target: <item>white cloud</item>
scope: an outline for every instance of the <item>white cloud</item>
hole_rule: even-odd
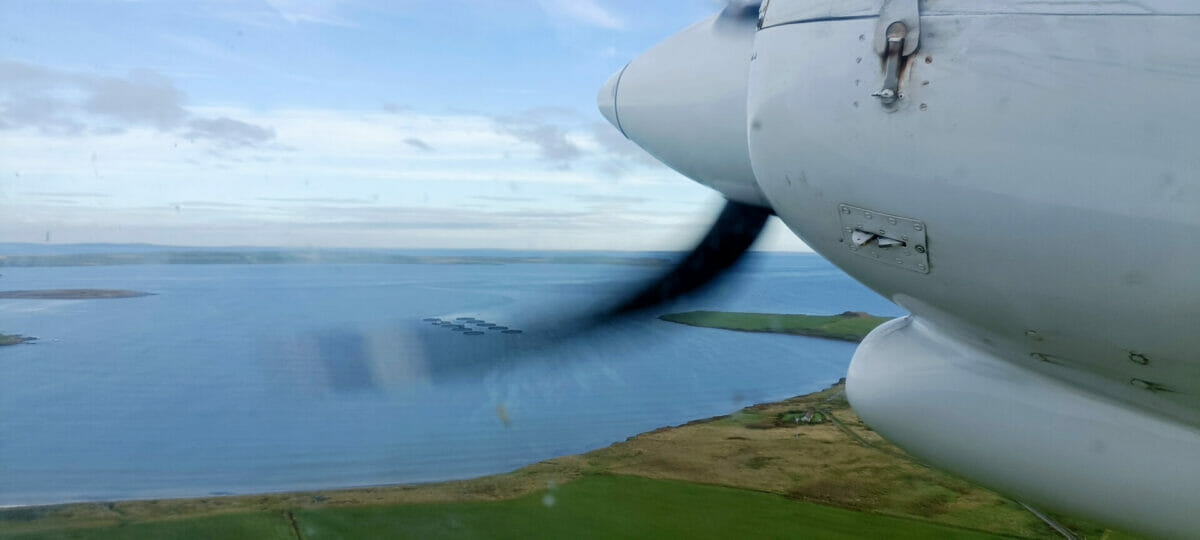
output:
[[[606,8],[601,5],[594,0],[538,0],[539,5],[547,15],[554,19],[610,30],[620,30],[627,27],[626,22]]]
[[[30,124],[0,128],[0,148],[5,148],[5,159],[0,165],[0,241],[41,241],[49,231],[56,242],[149,242],[200,245],[279,245],[547,249],[680,249],[706,227],[718,196],[627,148],[602,139],[593,120],[568,111],[534,110],[509,119],[507,131],[495,117],[471,113],[427,114],[411,110],[253,109],[229,106],[215,107],[180,106],[184,119],[168,129],[161,128],[161,103],[129,118],[122,129],[110,133],[88,128],[68,136]],[[117,100],[107,115],[125,114],[128,102]],[[569,170],[556,169],[554,160],[571,163]]]
[[[187,122],[181,129],[165,132],[144,123],[113,133],[85,132],[69,136],[43,132],[32,126],[0,130],[0,144],[7,152],[0,170],[0,241],[36,241],[53,228],[55,241],[165,241],[222,244],[281,242],[288,245],[365,245],[471,247],[467,244],[515,247],[620,247],[629,228],[645,232],[645,247],[666,247],[653,232],[680,226],[708,193],[664,168],[646,168],[616,180],[595,164],[609,159],[591,137],[590,125],[558,127],[581,149],[571,170],[556,170],[545,162],[543,147],[499,131],[492,117],[466,114],[433,115],[405,112],[284,109],[257,111],[234,107],[188,107],[188,117],[213,120]],[[612,194],[618,183],[627,191],[642,193],[649,203],[602,209],[590,207],[587,195]],[[35,195],[49,192],[106,194],[86,200]],[[474,225],[465,229],[423,219],[426,213]],[[355,207],[378,208],[344,215],[347,222],[332,226],[331,216]],[[478,214],[449,213],[443,209],[483,204]],[[337,201],[342,210],[315,210],[320,200]],[[213,138],[241,144],[233,150],[210,144]],[[426,209],[423,213],[408,209],[405,217],[391,214],[400,207]],[[203,227],[203,233],[190,237],[183,233],[190,227]],[[416,139],[438,150],[433,153],[411,143]],[[177,201],[205,201],[204,205],[182,204]],[[272,125],[270,133],[254,127]]]
[[[223,148],[250,147],[258,146],[267,142],[274,138],[275,134],[274,130],[225,117],[221,117],[213,119],[196,119],[189,122],[189,130],[183,135],[190,139],[206,139],[214,141]]]
[[[149,128],[166,133],[176,133],[186,128],[188,138],[209,140],[226,149],[242,146],[254,146],[268,141],[275,135],[271,129],[226,117],[212,118],[194,117],[184,106],[186,95],[169,79],[151,70],[135,70],[124,76],[105,76],[52,69],[16,61],[0,61],[0,131],[35,129],[44,136],[81,136],[88,132],[94,135],[113,136],[129,129]]]

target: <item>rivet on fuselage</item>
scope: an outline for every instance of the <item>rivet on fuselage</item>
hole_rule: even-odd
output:
[[[1041,334],[1034,330],[1027,330],[1025,333],[1026,337],[1033,341],[1041,341],[1044,339]]]
[[[1134,352],[1129,352],[1129,360],[1139,365],[1148,365],[1149,361],[1149,358],[1142,354]]]
[[[923,226],[920,224],[914,224],[913,226],[914,230],[918,231],[922,231],[923,230]]]

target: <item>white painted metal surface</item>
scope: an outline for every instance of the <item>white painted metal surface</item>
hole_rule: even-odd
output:
[[[1199,502],[1195,496],[1200,463],[1196,458],[1197,433],[1193,429],[1139,411],[1005,361],[952,339],[917,319],[898,319],[880,327],[859,346],[850,369],[847,394],[862,417],[890,440],[933,463],[1035,504],[1079,515],[1102,516],[1106,522],[1161,537],[1194,538]]]
[[[623,132],[659,160],[683,174],[720,192],[730,199],[753,205],[766,206],[766,200],[758,189],[750,163],[746,137],[746,81],[755,33],[755,20],[717,25],[715,16],[684,30],[645,52],[623,69],[615,89],[615,113]]]
[[[924,17],[921,48],[909,59],[896,109],[886,109],[867,96],[880,82],[882,68],[869,43],[877,21],[870,19],[784,25],[759,31],[749,85],[749,139],[756,177],[777,213],[808,243],[846,271],[940,329],[942,340],[965,348],[959,357],[925,357],[927,374],[940,363],[947,374],[972,362],[1005,365],[962,386],[955,377],[929,379],[926,402],[912,394],[902,410],[956,408],[988,396],[1001,411],[1023,406],[1052,411],[1066,395],[1120,404],[1124,409],[1078,407],[1055,424],[1054,436],[1033,448],[1039,467],[1007,441],[1026,433],[991,416],[977,416],[982,427],[972,430],[962,422],[924,424],[921,415],[894,415],[894,394],[868,382],[872,368],[915,359],[899,351],[875,346],[857,355],[849,380],[853,403],[872,425],[918,455],[1017,496],[1154,534],[1200,533],[1200,495],[1184,486],[1200,485],[1200,354],[1200,241],[1200,160],[1194,134],[1200,115],[1192,100],[1200,88],[1200,49],[1187,46],[1200,30],[1197,17],[1038,15]],[[901,272],[853,255],[840,241],[834,218],[841,203],[914,217],[928,223],[930,275]],[[1138,438],[1147,425],[1173,424],[1172,444],[1120,443],[1124,434]],[[995,393],[1016,379],[1039,382],[1042,374],[1066,383],[1037,392]],[[1144,460],[1169,465],[1143,468],[1135,476],[1110,472]],[[1098,440],[1108,451],[1090,451]],[[975,445],[953,443],[977,437]]]
[[[1195,271],[1200,261],[1200,157],[1194,135],[1200,112],[1193,102],[1200,87],[1200,49],[1183,47],[1200,31],[1200,17],[1150,17],[999,16],[927,19],[921,49],[911,58],[901,87],[905,98],[891,111],[868,97],[882,75],[868,40],[875,21],[858,20],[786,25],[758,32],[749,90],[749,140],[756,179],[778,214],[810,245],[868,285],[897,301],[900,293],[917,301],[904,306],[964,335],[990,340],[1010,361],[1066,378],[1101,393],[1196,426],[1200,421],[1200,282]],[[840,242],[837,215],[841,203],[923,220],[928,226],[931,273],[926,277],[857,259]],[[1130,385],[1132,378],[1161,383],[1174,391],[1148,392]],[[1151,359],[1145,366],[1128,360],[1131,351]],[[1026,330],[1040,332],[1041,342],[1026,343]],[[1054,364],[1033,358],[1032,352],[1055,358]],[[1102,46],[1088,37],[1107,36]]]
[[[1140,1],[1120,0],[970,0],[920,0],[922,16],[1022,15],[1193,15],[1200,14],[1200,4],[1192,0],[1144,0]],[[763,15],[763,28],[784,24],[877,17],[881,11],[883,0],[772,0],[769,8]]]

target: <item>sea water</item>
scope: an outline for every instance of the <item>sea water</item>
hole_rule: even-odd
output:
[[[843,378],[855,345],[833,340],[688,327],[645,317],[555,343],[556,337],[539,336],[536,325],[522,334],[462,335],[421,319],[475,317],[516,328],[606,300],[662,268],[601,264],[130,265],[124,266],[3,268],[0,289],[85,288],[130,289],[154,293],[141,298],[78,300],[0,300],[0,331],[39,337],[36,344],[0,347],[0,506],[91,500],[193,496],[447,480],[506,471],[543,459],[598,448],[657,427],[730,412],[746,405],[815,391]],[[698,309],[831,314],[849,310],[901,316],[902,311],[813,254],[755,254],[714,291],[671,307],[675,311]]]

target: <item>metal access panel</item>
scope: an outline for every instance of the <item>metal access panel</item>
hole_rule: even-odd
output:
[[[852,252],[879,262],[916,272],[928,274],[930,269],[926,227],[923,221],[894,215],[845,204],[840,204],[839,211],[842,233],[841,242]]]

